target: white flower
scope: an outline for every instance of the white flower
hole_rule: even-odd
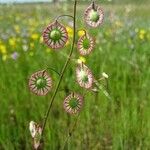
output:
[[[42,130],[41,126],[33,121],[32,120],[29,124],[29,128],[31,135],[33,139],[34,147],[36,149],[38,149],[39,145],[40,147],[41,142],[41,138]]]
[[[32,120],[29,124],[29,128],[32,138],[34,138],[36,134],[36,123],[33,121]]]
[[[108,79],[109,76],[104,72],[103,71],[102,76],[107,79]]]

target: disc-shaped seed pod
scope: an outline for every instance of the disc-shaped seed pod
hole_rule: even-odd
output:
[[[102,8],[95,4],[95,2],[94,2],[85,10],[84,19],[85,17],[85,21],[90,27],[94,27],[95,28],[101,25],[103,21],[104,17],[104,14]]]
[[[30,79],[29,80],[29,88],[31,92],[37,95],[41,96],[45,95],[51,90],[52,86],[52,80],[47,71],[45,70],[41,70],[43,71],[38,71],[31,75]]]
[[[56,20],[57,21],[55,21],[52,23],[48,25],[48,28],[47,26],[43,33],[43,40],[45,44],[49,47],[53,49],[59,49],[64,47],[67,42],[68,38],[68,34],[66,28]]]
[[[80,37],[79,41],[78,39],[77,47],[80,54],[81,55],[83,56],[88,55],[93,51],[95,44],[95,39],[94,41],[93,37],[89,36],[87,33]]]
[[[79,113],[83,105],[83,96],[79,94],[75,93],[72,93],[66,97],[64,101],[64,108],[66,111],[67,112],[70,114],[75,114]]]
[[[94,80],[94,77],[91,70],[85,65],[82,63],[83,64],[79,64],[76,69],[76,76],[78,84],[82,87],[88,89],[92,88]]]

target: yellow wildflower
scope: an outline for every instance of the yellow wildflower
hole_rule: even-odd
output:
[[[86,61],[85,57],[80,56],[78,60],[76,61],[79,63],[85,63]]]
[[[31,36],[31,37],[33,40],[37,40],[39,38],[39,34],[35,33],[34,32]]]
[[[16,39],[14,37],[9,39],[9,44],[10,46],[15,47],[16,45]]]
[[[143,29],[142,28],[139,32],[139,37],[142,41],[143,40],[145,39],[146,31]]]
[[[144,35],[142,34],[140,34],[139,37],[141,40],[144,40]]]
[[[140,34],[146,34],[146,30],[142,29],[140,30]]]
[[[85,33],[85,31],[84,30],[80,30],[79,32],[78,30],[78,36],[80,37],[84,35]]]
[[[2,54],[6,54],[7,53],[6,46],[1,44],[0,47],[0,51]]]
[[[5,61],[6,61],[8,57],[5,53],[3,56],[2,54],[2,60]]]
[[[73,36],[73,29],[71,27],[67,26],[66,29],[68,33],[69,38],[72,38]]]

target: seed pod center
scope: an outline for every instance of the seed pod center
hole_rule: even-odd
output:
[[[90,42],[88,38],[87,38],[83,40],[83,45],[84,49],[88,49],[90,46]]]
[[[50,34],[50,38],[55,41],[56,41],[60,40],[62,35],[60,31],[57,29],[55,29],[51,31]]]
[[[97,11],[93,10],[91,10],[90,15],[90,20],[94,22],[97,22],[99,19],[99,15]]]
[[[38,89],[40,89],[45,87],[47,83],[46,81],[47,80],[41,77],[38,79],[37,78],[36,85]]]
[[[70,98],[69,104],[72,109],[76,108],[77,107],[79,103],[77,99],[76,98],[72,98],[71,100]]]
[[[85,71],[82,70],[80,75],[81,77],[82,82],[86,83],[87,81],[88,83],[88,76],[85,72]]]

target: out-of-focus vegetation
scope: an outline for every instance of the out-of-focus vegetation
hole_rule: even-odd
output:
[[[105,13],[105,19],[103,25],[97,29],[91,29],[86,26],[81,18],[87,5],[78,5],[78,21],[77,25],[79,29],[84,28],[90,32],[96,39],[97,45],[94,52],[89,57],[81,58],[75,49],[73,60],[79,59],[84,59],[92,70],[96,78],[100,77],[103,71],[109,75],[109,86],[108,84],[109,93],[106,93],[106,89],[101,82],[101,89],[98,95],[88,92],[85,97],[84,107],[82,111],[75,131],[68,144],[68,149],[73,150],[97,150],[104,149],[124,150],[128,149],[135,150],[148,150],[150,147],[150,94],[149,90],[150,80],[150,18],[149,13],[150,5],[144,3],[140,5],[133,4],[123,5],[118,5],[112,2],[110,5],[103,5]],[[28,129],[28,125],[31,120],[37,121],[42,121],[52,93],[45,97],[38,97],[30,93],[27,87],[28,77],[35,71],[49,67],[53,67],[57,70],[60,71],[66,58],[70,48],[70,40],[63,50],[56,52],[46,47],[42,41],[41,34],[43,30],[57,15],[71,13],[73,5],[65,3],[60,5],[44,4],[4,5],[0,5],[0,112],[0,150],[27,150],[31,149],[31,137]],[[69,117],[63,109],[63,99],[67,92],[62,89],[68,89],[82,92],[78,85],[74,81],[74,70],[72,66],[69,66],[64,78],[60,91],[57,96],[50,115],[46,130],[45,150],[57,150],[62,146],[67,135],[68,129],[74,122],[75,116]],[[66,25],[70,38],[72,38],[72,21],[66,17],[62,22]],[[55,73],[50,72],[55,83],[58,77]]]

